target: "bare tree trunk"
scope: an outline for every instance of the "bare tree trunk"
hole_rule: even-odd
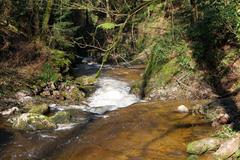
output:
[[[12,7],[12,3],[11,0],[3,0],[3,14],[6,19],[10,16]]]
[[[107,10],[107,20],[111,21],[111,18],[109,13],[110,11],[110,7],[109,0],[106,0]]]
[[[34,10],[33,8],[34,14],[34,31],[35,29],[34,33],[35,31],[35,35],[39,35],[40,31],[40,27],[39,12],[39,0],[35,0],[34,5]]]
[[[52,9],[53,3],[54,0],[48,0],[47,3],[46,9],[43,17],[42,27],[42,31],[46,31],[48,29],[48,25]]]
[[[198,8],[196,1],[197,0],[190,0],[190,1],[192,8],[193,18],[193,22],[196,22],[197,21],[199,17]]]

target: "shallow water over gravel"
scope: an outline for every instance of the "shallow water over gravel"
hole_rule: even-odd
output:
[[[183,160],[187,159],[186,148],[186,144],[191,141],[205,137],[211,134],[213,131],[209,123],[203,120],[201,117],[178,113],[176,111],[176,106],[183,104],[191,107],[192,103],[186,102],[171,102],[167,103],[157,102],[152,102],[150,103],[142,103],[133,105],[130,107],[114,111],[107,114],[108,118],[102,119],[98,119],[87,126],[77,139],[72,139],[69,145],[56,152],[54,156],[48,159],[57,160],[136,160]]]

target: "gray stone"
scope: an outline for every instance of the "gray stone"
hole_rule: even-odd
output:
[[[60,92],[58,91],[53,91],[53,97],[56,98],[60,98],[61,96]]]
[[[42,91],[44,92],[40,93],[41,96],[46,97],[51,96],[51,95],[50,91]]]
[[[177,111],[181,113],[188,113],[189,111],[189,109],[184,105],[180,105],[179,107],[178,105]]]
[[[18,107],[14,107],[7,110],[3,110],[5,111],[0,112],[1,115],[5,116],[10,115],[14,113],[19,111],[19,108]]]
[[[23,90],[18,92],[15,94],[15,96],[17,99],[21,99],[25,97],[32,95],[31,94],[29,91]]]
[[[234,137],[236,138],[232,138],[226,141],[222,144],[221,145],[220,147],[214,154],[215,159],[220,160],[226,159],[233,155],[234,153],[238,151],[240,144],[240,138],[238,137]]]
[[[204,139],[203,139],[189,143],[187,146],[187,152],[191,154],[201,155],[202,154],[208,151],[217,150],[221,143],[221,140],[217,138],[206,138]]]

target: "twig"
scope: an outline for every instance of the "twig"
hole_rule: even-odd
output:
[[[185,89],[186,87],[186,90],[192,91],[194,90],[182,82],[178,79],[174,77],[174,78],[179,85],[184,87]]]

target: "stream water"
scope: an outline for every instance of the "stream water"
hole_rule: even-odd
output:
[[[4,119],[0,118],[0,159],[13,160],[41,159],[54,160],[177,160],[182,160],[186,159],[187,155],[185,151],[187,143],[193,140],[205,137],[213,132],[210,125],[201,117],[178,113],[176,111],[177,106],[181,105],[192,106],[195,102],[182,101],[178,102],[141,102],[138,97],[130,93],[130,84],[141,77],[142,69],[143,68],[139,67],[135,69],[113,68],[105,72],[99,80],[97,84],[98,88],[87,101],[87,105],[80,105],[77,109],[77,116],[82,119],[72,128],[64,130],[30,132],[18,131],[14,130],[5,123]]]

